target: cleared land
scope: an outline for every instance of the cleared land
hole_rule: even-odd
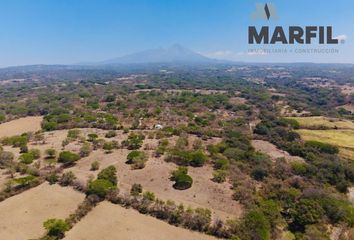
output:
[[[106,202],[102,202],[95,208],[66,234],[65,240],[110,240],[114,239],[127,240],[165,240],[169,239],[184,240],[193,240],[197,239],[202,240],[210,240],[215,238],[200,233],[192,232],[188,230],[172,226],[164,222],[147,215],[143,215],[132,209],[126,209],[118,205],[116,205]]]
[[[21,118],[14,120],[1,124],[0,125],[0,138],[3,137],[10,136],[19,135],[26,132],[35,132],[41,130],[41,124],[43,117],[37,116],[35,117],[27,117]]]
[[[170,179],[170,172],[178,167],[173,163],[168,163],[164,161],[163,157],[159,158],[152,157],[152,151],[146,151],[151,155],[144,168],[139,170],[132,170],[130,165],[125,163],[127,155],[130,151],[123,149],[119,149],[110,154],[106,154],[101,150],[94,151],[89,157],[79,160],[75,166],[64,171],[73,171],[77,178],[84,183],[88,180],[90,176],[96,176],[99,171],[90,171],[91,163],[97,159],[100,163],[100,169],[104,168],[110,165],[116,165],[120,190],[124,192],[129,192],[132,184],[136,183],[140,183],[144,189],[155,193],[158,198],[165,200],[173,200],[177,203],[182,203],[188,206],[208,208],[212,211],[214,217],[216,216],[221,219],[233,218],[238,217],[242,214],[242,208],[240,204],[232,199],[233,192],[229,183],[225,183],[219,184],[211,181],[213,170],[211,166],[206,166],[198,168],[189,167],[189,173],[194,180],[193,184],[191,188],[183,191],[177,190],[172,187],[173,183]]]
[[[289,153],[278,148],[273,144],[267,141],[259,140],[252,140],[252,144],[255,149],[260,152],[268,155],[274,160],[278,159],[279,158],[285,158],[288,162],[297,161],[304,161],[301,157],[293,156],[292,157]]]
[[[48,183],[44,183],[37,187],[10,198],[0,203],[0,239],[13,240],[18,240],[36,238],[41,237],[45,231],[42,224],[46,220],[50,218],[65,218],[77,208],[78,204],[84,200],[84,194],[77,192],[70,188],[64,188],[57,185],[49,185]]]

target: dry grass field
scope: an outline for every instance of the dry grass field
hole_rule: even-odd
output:
[[[35,131],[41,130],[41,123],[43,118],[41,117],[35,116],[37,117],[26,117],[14,120],[1,124],[0,125],[0,138],[4,137],[9,136],[19,135],[26,132],[37,132]]]
[[[290,117],[290,119],[293,119],[299,122],[301,128],[318,128],[323,127],[327,128],[348,129],[354,129],[354,124],[352,121],[346,120],[331,119],[321,116],[316,116],[312,117]]]
[[[173,226],[149,216],[141,214],[132,209],[126,209],[118,205],[116,205],[106,202],[102,202],[95,208],[66,234],[65,240],[111,240],[115,239],[124,240],[166,240],[170,239],[181,240],[208,240],[215,239],[213,237]]]
[[[85,195],[75,191],[70,188],[64,188],[57,185],[49,185],[48,183],[44,183],[39,186],[12,197],[0,203],[0,239],[13,240],[21,240],[41,237],[44,233],[43,222],[50,218],[65,218],[77,208],[78,204],[84,200]]]

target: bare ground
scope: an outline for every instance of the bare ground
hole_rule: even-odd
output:
[[[90,171],[91,163],[97,159],[100,163],[100,169],[112,165],[116,166],[117,170],[120,190],[124,192],[129,192],[132,184],[137,183],[141,183],[144,189],[155,193],[158,198],[165,200],[173,200],[177,203],[181,203],[195,207],[199,207],[208,208],[212,210],[214,216],[223,219],[239,217],[242,213],[242,208],[240,204],[232,199],[232,194],[231,185],[227,183],[218,184],[211,181],[213,170],[211,166],[206,166],[199,168],[195,168],[189,167],[189,173],[192,177],[194,181],[191,188],[183,191],[176,190],[172,187],[173,182],[169,180],[170,172],[178,167],[173,163],[166,163],[163,158],[156,158],[152,156],[152,151],[146,151],[151,155],[146,164],[145,168],[140,170],[132,170],[130,166],[126,164],[126,157],[129,151],[125,149],[119,149],[110,154],[105,154],[102,150],[94,151],[89,157],[81,159],[75,166],[65,171],[73,171],[81,182],[87,182],[90,176],[97,176],[99,171]]]
[[[197,239],[204,240],[216,239],[210,236],[180,228],[173,226],[149,216],[141,214],[132,209],[126,209],[118,205],[115,205],[108,202],[102,202],[96,207],[66,234],[65,240],[110,240],[114,239],[125,240],[164,240],[168,239],[185,240],[193,240]]]
[[[48,183],[44,183],[39,186],[20,194],[10,198],[0,203],[0,238],[8,240],[19,240],[37,238],[43,235],[45,231],[43,227],[43,222],[50,218],[65,218],[77,208],[78,204],[84,200],[84,195],[69,188],[64,188],[57,185],[49,185]]]
[[[296,156],[292,156],[287,152],[277,148],[275,145],[267,141],[259,140],[252,140],[252,144],[255,149],[260,152],[268,155],[274,160],[276,160],[278,158],[285,158],[288,162],[297,161],[304,161],[304,159],[300,157]]]
[[[14,120],[4,123],[0,124],[0,138],[3,137],[10,136],[19,135],[26,132],[35,132],[39,130],[41,130],[41,124],[43,117],[39,117],[38,116],[34,117],[26,117]]]

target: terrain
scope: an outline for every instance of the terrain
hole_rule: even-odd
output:
[[[230,239],[261,240],[319,239],[348,240],[353,238],[354,224],[353,188],[354,184],[354,116],[350,107],[354,102],[354,72],[351,65],[281,64],[250,64],[218,63],[211,61],[200,62],[199,56],[180,46],[174,46],[168,49],[155,50],[104,63],[81,66],[40,65],[0,69],[0,219],[0,234],[8,239],[35,239],[39,240],[66,239],[170,239]],[[133,60],[146,54],[162,57],[148,64],[137,63]],[[185,56],[198,59],[194,64],[186,64]],[[171,63],[165,60],[173,55],[175,59]]]

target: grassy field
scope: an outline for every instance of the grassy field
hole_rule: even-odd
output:
[[[306,141],[309,140],[313,140],[317,141],[331,144],[339,147],[340,149],[340,156],[350,159],[354,159],[354,130],[318,130],[301,129],[296,131],[301,135],[302,139]]]
[[[349,129],[353,129],[354,131],[354,123],[350,121],[347,120],[331,119],[321,116],[315,116],[313,117],[290,117],[287,119],[293,119],[299,122],[301,128],[318,128],[323,127],[328,128]]]

